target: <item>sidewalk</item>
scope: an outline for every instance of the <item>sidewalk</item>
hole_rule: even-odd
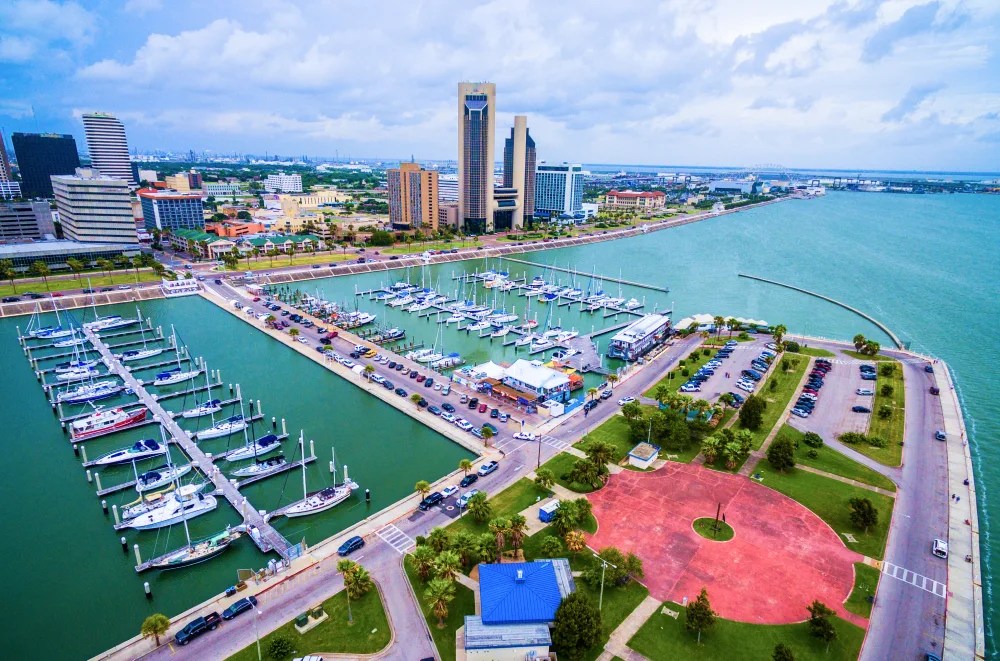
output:
[[[848,478],[801,464],[796,464],[795,469],[801,470],[819,475],[857,487],[863,488],[892,498],[896,498],[896,492],[890,491]]]
[[[605,646],[605,651],[598,659],[611,658],[610,654],[623,659],[633,661],[640,661],[646,658],[627,647],[627,643],[638,631],[641,627],[661,606],[661,602],[648,595],[611,634],[608,642]]]
[[[782,425],[788,420],[791,410],[795,404],[795,393],[798,393],[802,383],[806,378],[815,359],[811,358],[802,375],[797,385],[784,410],[758,450],[753,451],[742,467],[739,469],[738,474],[746,477],[750,476],[758,463],[766,457],[766,452],[770,444],[779,432]],[[731,421],[737,419],[738,416],[734,416]],[[775,365],[775,371],[778,369]]]

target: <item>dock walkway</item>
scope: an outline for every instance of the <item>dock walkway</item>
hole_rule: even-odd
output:
[[[242,516],[246,526],[254,525],[259,531],[261,536],[249,535],[263,552],[274,550],[287,560],[292,545],[272,526],[259,513],[227,478],[224,474],[215,467],[211,458],[202,451],[189,435],[142,385],[111,353],[109,349],[97,335],[89,330],[84,330],[85,334],[95,349],[101,354],[109,368],[116,373],[135,394],[141,403],[147,407],[154,417],[169,433],[172,442],[177,443],[196,467],[212,481],[216,488],[216,493],[225,497]]]

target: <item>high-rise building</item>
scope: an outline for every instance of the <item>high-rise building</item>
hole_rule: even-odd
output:
[[[527,117],[519,114],[515,119],[515,124],[511,131],[510,137],[505,140],[504,152],[503,189],[516,191],[517,206],[510,210],[510,224],[502,229],[517,229],[522,227],[525,221],[529,222],[533,219],[535,188],[534,175],[536,154],[534,142],[530,136],[527,126]],[[506,224],[506,217],[496,222]],[[501,205],[498,211],[505,211]]]
[[[100,112],[84,113],[82,118],[92,167],[106,177],[115,177],[126,181],[133,187],[138,185],[129,156],[129,152],[125,130],[121,122],[112,114]]]
[[[23,202],[0,202],[0,241],[5,242],[32,240],[40,240],[47,234],[54,235],[54,230],[51,211],[48,202],[42,201],[27,201]]]
[[[399,169],[388,169],[387,174],[388,196],[390,221],[394,229],[422,229],[438,230],[438,172],[434,170],[425,170],[415,163],[401,163]]]
[[[186,192],[191,191],[189,175],[185,172],[165,176],[164,180],[168,188],[177,191]]]
[[[457,203],[459,198],[458,178],[458,174],[438,174],[438,196],[440,202],[453,202]]]
[[[56,203],[65,237],[75,241],[134,245],[138,243],[136,225],[133,215],[128,181],[122,178],[105,176],[97,170],[78,168],[73,175],[58,175],[51,178]]]
[[[13,180],[13,177],[6,149],[5,139],[2,131],[0,131],[0,182],[8,182]]]
[[[459,212],[460,220],[466,231],[477,233],[492,231],[494,227],[493,218],[494,203],[493,198],[494,145],[495,135],[495,83],[470,83],[458,83],[458,144]]]
[[[540,218],[544,218],[566,214],[574,216],[583,213],[583,170],[581,164],[548,164],[543,161],[537,165],[535,176],[535,215]]]
[[[50,176],[73,174],[80,164],[75,140],[72,135],[43,133],[14,133],[11,137],[21,176],[22,192],[25,197],[52,197],[53,193]]]
[[[297,174],[287,175],[283,173],[277,174],[269,174],[265,182],[265,189],[267,192],[298,193],[303,192],[301,175]]]
[[[149,231],[157,230],[194,229],[203,229],[205,224],[203,206],[200,193],[189,193],[159,191],[151,189],[142,189],[137,194],[142,207],[145,228]]]

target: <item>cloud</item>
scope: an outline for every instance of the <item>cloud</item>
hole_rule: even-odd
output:
[[[126,13],[141,15],[162,9],[162,0],[127,0],[123,8]]]
[[[931,84],[911,87],[901,100],[889,110],[880,117],[883,122],[901,122],[917,110],[924,101],[944,88],[944,84]]]
[[[863,62],[875,62],[891,54],[897,43],[908,38],[936,30],[944,32],[956,29],[964,24],[968,17],[964,12],[957,10],[950,13],[942,11],[942,3],[937,0],[928,3],[911,7],[905,11],[899,19],[880,28],[865,42],[862,58]]]
[[[76,50],[93,43],[97,32],[96,20],[91,13],[75,2],[58,3],[47,0],[17,0],[9,3],[0,3],[0,61],[16,63],[34,62],[40,65],[48,64],[49,59],[57,58],[67,48]]]
[[[752,110],[775,109],[787,109],[791,108],[800,112],[806,112],[814,105],[816,98],[812,96],[808,96],[784,98],[778,98],[767,96],[763,96],[755,99],[746,109]]]

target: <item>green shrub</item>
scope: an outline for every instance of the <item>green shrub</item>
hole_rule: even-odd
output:
[[[683,368],[681,372],[682,374],[682,376],[687,377],[690,375],[688,368]]]
[[[786,341],[784,344],[786,350],[790,352],[797,353],[800,351],[800,346],[797,342],[793,341]]]
[[[744,331],[739,334],[738,339],[746,341],[750,340],[750,335],[746,332]]]
[[[293,644],[289,639],[282,636],[277,636],[268,643],[267,650],[267,654],[270,658],[280,660],[284,659],[295,652]]]
[[[824,442],[821,436],[814,432],[808,432],[803,435],[802,440],[805,444],[812,448],[819,448],[823,446]]]
[[[880,448],[884,448],[888,446],[888,441],[878,437],[870,436],[866,438],[868,444],[874,447]]]
[[[865,442],[867,440],[864,434],[857,432],[844,432],[837,437],[839,441],[846,444],[857,444],[861,442]]]
[[[892,385],[888,384],[883,384],[880,389],[880,394],[884,397],[890,397],[894,394],[894,389]]]
[[[419,535],[415,537],[415,545],[417,546],[421,546],[425,544],[427,539],[423,536]]]
[[[708,356],[711,354],[711,350],[709,348],[705,348],[701,351],[704,356]]]
[[[811,459],[816,459],[819,455],[818,451],[814,449],[810,449],[807,453],[807,457]]]
[[[893,375],[895,368],[895,364],[892,362],[884,362],[880,365],[879,372],[883,376],[889,377]]]

